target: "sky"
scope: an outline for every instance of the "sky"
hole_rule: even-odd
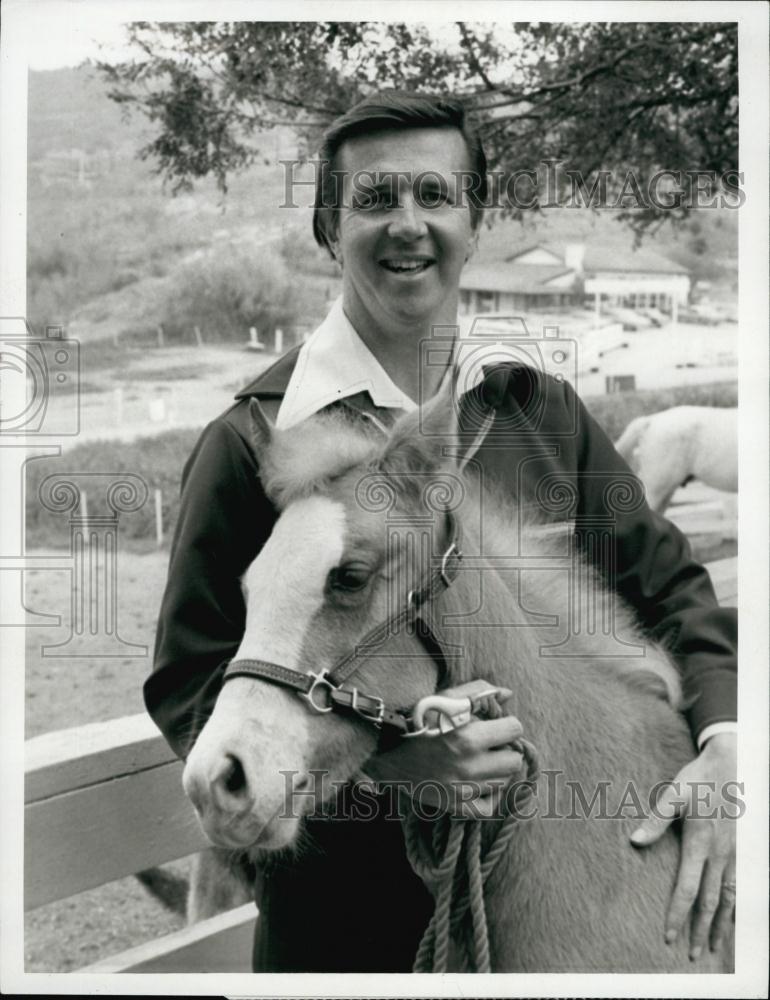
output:
[[[115,61],[128,56],[129,50],[125,43],[125,30],[120,20],[124,10],[121,3],[93,3],[89,4],[52,2],[45,0],[26,0],[23,30],[30,70],[43,70],[78,65],[88,58],[100,58],[106,61]]]

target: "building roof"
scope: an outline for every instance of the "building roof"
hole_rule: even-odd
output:
[[[510,263],[499,261],[475,261],[461,273],[460,288],[464,290],[490,291],[548,295],[569,292],[569,288],[549,286],[547,282],[561,276],[575,273],[571,269],[561,265],[534,265]]]
[[[618,271],[639,273],[682,274],[690,274],[689,269],[665,256],[658,251],[648,246],[634,249],[626,244],[620,245],[610,242],[584,243],[585,249],[583,268],[585,272],[606,271]],[[565,246],[545,241],[526,245],[505,256],[506,261],[513,262],[535,249],[541,249],[556,256],[563,261],[565,257]],[[575,239],[574,243],[582,242]]]
[[[560,260],[564,261],[564,249],[552,244],[543,242],[526,244],[525,246],[516,248],[513,252],[506,255],[505,260],[508,262],[512,262],[534,250],[540,249],[552,254]],[[535,267],[540,265],[531,265]]]
[[[587,244],[583,266],[585,272],[612,271],[661,274],[690,274],[688,268],[671,260],[652,248],[643,247],[638,249],[624,250],[609,245]]]

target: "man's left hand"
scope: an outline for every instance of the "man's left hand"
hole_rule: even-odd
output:
[[[665,939],[670,944],[676,939],[697,899],[690,940],[690,959],[698,959],[708,941],[712,951],[716,951],[729,928],[734,913],[736,868],[735,855],[736,834],[735,819],[739,813],[735,798],[737,763],[737,736],[731,732],[711,736],[698,757],[682,769],[671,784],[666,787],[658,800],[656,812],[631,834],[634,846],[644,847],[656,842],[678,815],[683,818],[680,865],[674,893],[666,916]],[[725,786],[734,793],[732,797],[724,798]]]

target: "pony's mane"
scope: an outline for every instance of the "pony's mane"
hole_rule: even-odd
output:
[[[261,456],[260,475],[267,495],[281,511],[292,501],[322,489],[331,481],[352,468],[367,463],[376,456],[382,432],[344,408],[323,411],[286,430],[273,429],[269,449]]]
[[[261,455],[260,474],[266,494],[281,511],[292,501],[326,488],[330,482],[359,465],[368,471],[392,476],[400,494],[408,494],[425,486],[419,474],[440,465],[440,449],[435,439],[422,434],[415,414],[407,414],[398,419],[385,438],[380,422],[366,419],[366,415],[342,406],[322,411],[289,429],[272,429],[269,448]]]
[[[262,456],[260,473],[266,493],[281,511],[294,500],[325,489],[335,479],[355,468],[392,476],[394,486],[403,499],[421,494],[425,486],[425,471],[441,471],[440,445],[420,433],[412,413],[400,419],[385,441],[381,428],[342,407],[322,412],[288,430],[274,430],[268,452]],[[565,523],[555,524],[530,504],[524,509],[502,487],[500,482],[488,480],[486,484],[495,502],[484,502],[484,531],[487,542],[498,540],[503,549],[510,552],[517,535],[526,538],[540,556],[563,554],[565,534],[571,528]],[[675,668],[660,657],[651,660],[613,659],[610,669],[633,687],[647,690],[667,699],[675,706],[681,702],[681,689]],[[621,598],[616,596],[618,616],[632,629],[632,615]],[[606,586],[598,571],[591,567],[590,575],[598,589]],[[546,574],[535,574],[545,581]]]

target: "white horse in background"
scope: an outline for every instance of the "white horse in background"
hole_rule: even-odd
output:
[[[737,408],[679,406],[655,414],[639,417],[631,421],[614,446],[643,482],[649,505],[661,514],[668,506],[675,491],[694,478],[714,488],[731,492],[738,491]]]

